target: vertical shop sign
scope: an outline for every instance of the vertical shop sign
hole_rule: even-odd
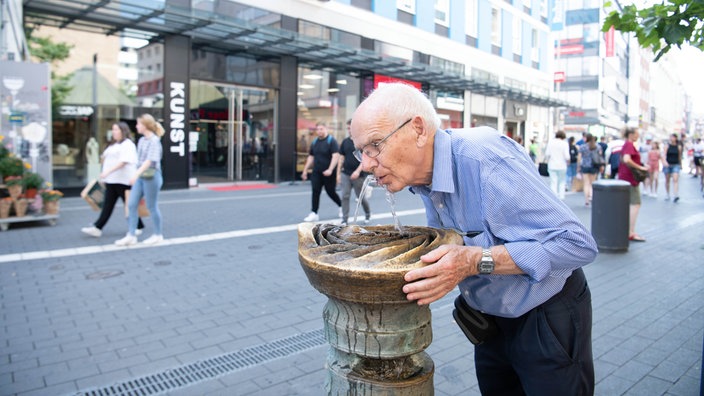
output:
[[[163,92],[165,100],[163,125],[166,133],[162,139],[163,153],[162,167],[163,171],[165,188],[188,188],[189,170],[189,151],[187,150],[189,137],[188,128],[190,124],[189,93],[189,69],[190,49],[190,38],[185,36],[167,36],[164,41],[164,75]]]
[[[604,33],[606,52],[605,56],[608,57],[613,57],[615,52],[614,50],[615,42],[614,38],[615,32],[613,25],[608,31]]]

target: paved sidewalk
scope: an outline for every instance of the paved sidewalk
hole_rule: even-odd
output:
[[[127,394],[126,389],[148,395],[323,395],[327,346],[322,337],[322,311],[326,298],[310,287],[297,260],[296,224],[309,212],[310,192],[308,184],[281,184],[272,189],[216,192],[204,188],[163,192],[161,205],[167,242],[156,247],[116,248],[111,243],[125,234],[119,206],[99,239],[82,235],[79,230],[98,217],[78,198],[63,199],[60,222],[54,227],[41,224],[14,224],[0,235],[0,395]],[[627,253],[603,253],[584,269],[591,287],[594,312],[593,341],[598,395],[700,395],[704,313],[704,202],[697,181],[683,174],[679,203],[644,196],[637,229],[648,242],[632,243]],[[472,347],[451,319],[453,293],[432,305],[434,341],[427,351],[435,361],[435,395],[478,395]],[[407,192],[397,193],[395,206],[403,224],[425,224],[420,200]],[[373,222],[390,224],[389,206],[382,190],[376,189],[372,198]],[[592,209],[584,207],[581,193],[567,195],[565,202],[589,227]],[[324,194],[321,200],[321,219],[334,220],[338,211]],[[147,221],[146,238],[152,225]]]

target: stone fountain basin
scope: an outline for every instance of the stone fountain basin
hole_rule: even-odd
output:
[[[420,226],[406,226],[402,234],[391,225],[381,226],[343,226],[327,224],[302,223],[298,226],[299,248],[299,261],[311,285],[320,292],[330,297],[353,302],[375,304],[384,303],[399,304],[408,302],[402,288],[405,283],[404,276],[408,271],[426,265],[420,260],[421,256],[444,244],[463,244],[462,237],[454,231]]]

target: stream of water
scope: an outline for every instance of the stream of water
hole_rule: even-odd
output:
[[[372,183],[376,184],[376,179],[370,175],[365,180],[359,195],[354,213],[353,221],[356,223],[359,209],[362,199],[366,196],[367,190],[373,188],[371,185]],[[403,234],[404,230],[397,215],[395,211],[395,195],[389,191],[385,188],[386,197],[386,201],[390,204],[391,210],[392,215],[394,220],[394,225],[396,230]]]

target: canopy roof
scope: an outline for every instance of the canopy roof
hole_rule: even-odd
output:
[[[391,57],[383,57],[375,52],[304,36],[291,31],[264,26],[202,10],[178,8],[157,0],[24,0],[25,19],[27,23],[90,31],[108,35],[119,33],[125,36],[158,41],[169,35],[185,35],[191,37],[193,45],[203,49],[229,53],[245,53],[262,58],[288,55],[297,57],[302,65],[352,75],[371,72],[430,84],[437,88],[449,90],[468,90],[482,95],[502,97],[541,106],[570,106],[567,102],[479,78],[456,74],[442,69]]]
[[[84,67],[73,72],[69,81],[69,85],[73,88],[63,102],[64,103],[74,105],[86,105],[91,106],[93,103],[93,70],[89,67]],[[126,95],[121,91],[108,82],[108,80],[101,76],[100,73],[96,73],[97,97],[97,105],[120,105],[133,106],[134,102]]]

